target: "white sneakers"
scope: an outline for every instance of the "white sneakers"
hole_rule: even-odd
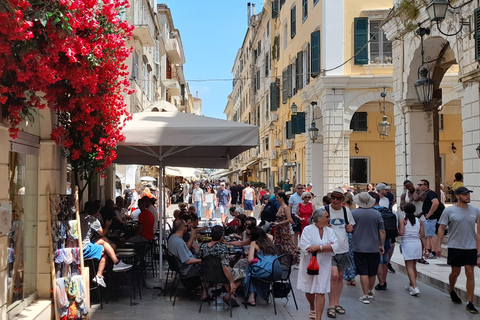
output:
[[[416,296],[421,293],[420,292],[420,291],[418,287],[414,288],[413,287],[410,291],[410,295],[415,296]]]
[[[367,296],[369,299],[373,299],[374,298],[374,294],[373,291],[369,291],[367,294]]]
[[[103,286],[101,287],[106,287],[106,282],[105,284],[104,278],[103,276],[99,277],[100,276],[96,276],[91,280],[98,285]]]
[[[113,265],[113,271],[116,272],[126,271],[132,268],[132,265],[126,264],[124,263],[120,260],[118,263]]]
[[[406,285],[408,286],[405,286],[405,290],[408,291],[414,290],[412,289],[414,288],[409,285]]]
[[[368,295],[362,295],[359,299],[359,301],[365,304],[370,304],[369,298]]]

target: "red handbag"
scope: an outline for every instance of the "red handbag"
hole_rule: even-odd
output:
[[[318,262],[316,257],[317,253],[317,251],[316,251],[312,253],[312,257],[307,267],[307,274],[310,275],[318,275],[319,273],[319,267]]]

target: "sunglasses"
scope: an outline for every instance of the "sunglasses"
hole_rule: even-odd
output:
[[[305,199],[311,199],[313,197],[307,196],[305,197],[303,198]]]
[[[417,185],[419,186],[426,185],[422,183],[421,183]]]
[[[343,197],[331,196],[331,199],[334,200],[342,200],[345,198]]]

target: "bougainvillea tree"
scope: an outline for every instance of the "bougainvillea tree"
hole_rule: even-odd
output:
[[[0,5],[0,106],[3,116],[11,123],[10,136],[17,137],[19,125],[23,119],[29,118],[40,109],[47,107],[52,108],[58,116],[58,126],[53,129],[52,139],[64,147],[65,155],[71,163],[75,176],[75,182],[78,186],[80,178],[89,182],[94,172],[103,173],[116,157],[115,149],[118,142],[124,139],[121,130],[125,123],[130,118],[123,98],[130,93],[125,62],[132,49],[126,47],[126,42],[131,36],[133,27],[121,17],[128,6],[128,0],[1,0]]]

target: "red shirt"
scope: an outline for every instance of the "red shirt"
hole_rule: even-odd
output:
[[[154,230],[153,232],[154,222],[154,216],[149,210],[145,209],[140,213],[138,220],[138,223],[143,225],[142,231],[140,235],[144,237],[147,241],[153,240],[154,236]]]

